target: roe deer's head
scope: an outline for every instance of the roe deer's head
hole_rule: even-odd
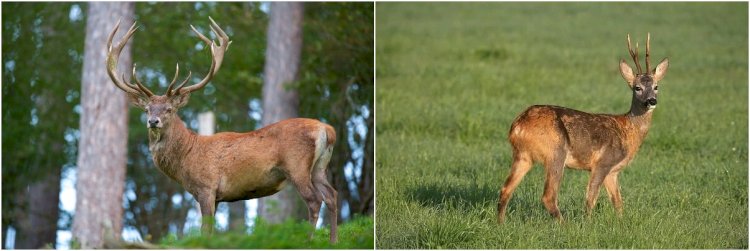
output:
[[[147,127],[151,129],[159,129],[169,124],[176,115],[176,110],[187,104],[191,92],[201,89],[211,80],[221,66],[225,52],[231,42],[225,32],[215,23],[213,19],[209,18],[211,22],[210,28],[219,40],[217,44],[199,32],[191,25],[193,32],[202,40],[207,44],[212,56],[212,60],[210,68],[205,77],[199,82],[193,85],[185,87],[184,85],[191,79],[191,73],[189,73],[186,79],[175,88],[174,86],[179,74],[179,65],[177,65],[175,74],[164,95],[157,95],[141,84],[136,75],[136,65],[133,66],[131,80],[135,81],[135,84],[127,82],[123,73],[121,79],[117,79],[117,65],[120,53],[127,42],[137,28],[135,22],[129,29],[120,42],[116,46],[112,47],[112,40],[119,27],[119,21],[109,36],[107,46],[108,51],[106,60],[108,75],[117,87],[127,93],[128,97],[134,105],[145,110],[147,114]]]
[[[628,49],[630,54],[634,61],[637,68],[637,75],[625,61],[624,59],[621,59],[619,66],[621,75],[626,81],[633,92],[633,101],[643,105],[643,107],[649,110],[654,109],[657,103],[658,83],[666,74],[669,64],[668,59],[664,58],[653,70],[650,67],[650,33],[647,36],[645,60],[646,64],[646,72],[644,73],[641,68],[638,58],[638,43],[636,43],[635,51],[632,49],[629,34],[627,36]]]

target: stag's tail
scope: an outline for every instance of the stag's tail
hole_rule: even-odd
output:
[[[325,173],[327,167],[331,157],[336,140],[336,135],[335,130],[331,126],[325,124],[324,123],[319,132],[319,134],[315,143],[315,155],[313,163],[313,173],[321,172]]]

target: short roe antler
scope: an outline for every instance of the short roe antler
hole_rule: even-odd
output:
[[[639,62],[638,55],[638,43],[636,43],[635,51],[632,50],[630,36],[628,33],[627,37],[628,49],[631,56],[634,61],[635,64],[637,69],[637,74],[642,74],[643,72]],[[650,33],[647,33],[647,40],[645,54],[646,72],[647,74],[651,74],[650,62]]]

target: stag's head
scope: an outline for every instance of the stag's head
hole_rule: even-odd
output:
[[[164,127],[170,123],[176,115],[177,110],[187,104],[190,93],[203,88],[213,77],[220,67],[223,60],[224,53],[231,42],[226,34],[213,20],[209,18],[211,22],[210,27],[218,39],[218,43],[211,40],[199,32],[191,25],[193,32],[203,41],[207,44],[212,56],[212,60],[211,65],[207,74],[200,82],[186,87],[185,85],[191,78],[191,71],[182,83],[174,87],[179,74],[179,65],[177,65],[175,74],[164,95],[156,95],[142,84],[141,84],[136,75],[136,65],[133,66],[131,79],[135,84],[131,83],[125,79],[125,74],[118,80],[117,65],[120,53],[125,45],[137,28],[135,22],[129,29],[122,39],[116,46],[112,47],[112,41],[114,36],[118,30],[120,22],[115,26],[108,39],[107,48],[108,52],[106,61],[108,74],[117,87],[127,93],[128,97],[134,105],[145,110],[148,116],[147,127],[151,129],[159,129]]]
[[[635,51],[632,49],[629,34],[627,36],[627,43],[629,52],[636,65],[637,73],[635,73],[629,65],[622,58],[619,65],[621,74],[628,84],[633,92],[633,99],[641,104],[648,110],[654,109],[657,103],[658,83],[665,75],[669,66],[668,59],[664,58],[653,70],[650,67],[650,34],[647,35],[647,39],[645,52],[646,73],[643,72],[638,59],[638,44],[636,42]]]

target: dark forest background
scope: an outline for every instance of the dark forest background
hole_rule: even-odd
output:
[[[81,87],[88,3],[2,3],[2,244],[13,243],[15,248],[57,247],[58,233],[70,232],[76,211],[63,207],[73,197],[69,190],[75,183],[80,134],[81,108]],[[373,3],[304,3],[303,40],[297,80],[291,85],[299,94],[298,116],[319,119],[334,126],[337,130],[338,140],[329,169],[329,178],[339,192],[339,220],[346,221],[358,215],[372,216],[373,210],[373,124],[374,120],[373,97]],[[207,28],[209,15],[227,32],[233,42],[226,54],[220,71],[204,89],[193,94],[188,105],[179,111],[179,115],[193,131],[198,129],[197,114],[211,110],[216,116],[216,131],[251,131],[261,126],[263,77],[269,7],[259,3],[134,3],[134,18],[140,26],[132,40],[132,61],[138,63],[138,78],[157,93],[163,93],[174,72],[174,64],[179,61],[181,69],[206,70],[210,65],[209,55],[189,29],[189,25]],[[127,141],[127,168],[122,206],[124,236],[135,235],[149,241],[157,241],[170,234],[180,236],[189,232],[197,214],[195,201],[181,186],[161,173],[150,159],[144,111],[130,105]],[[251,231],[252,223],[246,216],[257,214],[243,204],[226,206],[223,202],[218,211],[229,215],[226,228]]]

